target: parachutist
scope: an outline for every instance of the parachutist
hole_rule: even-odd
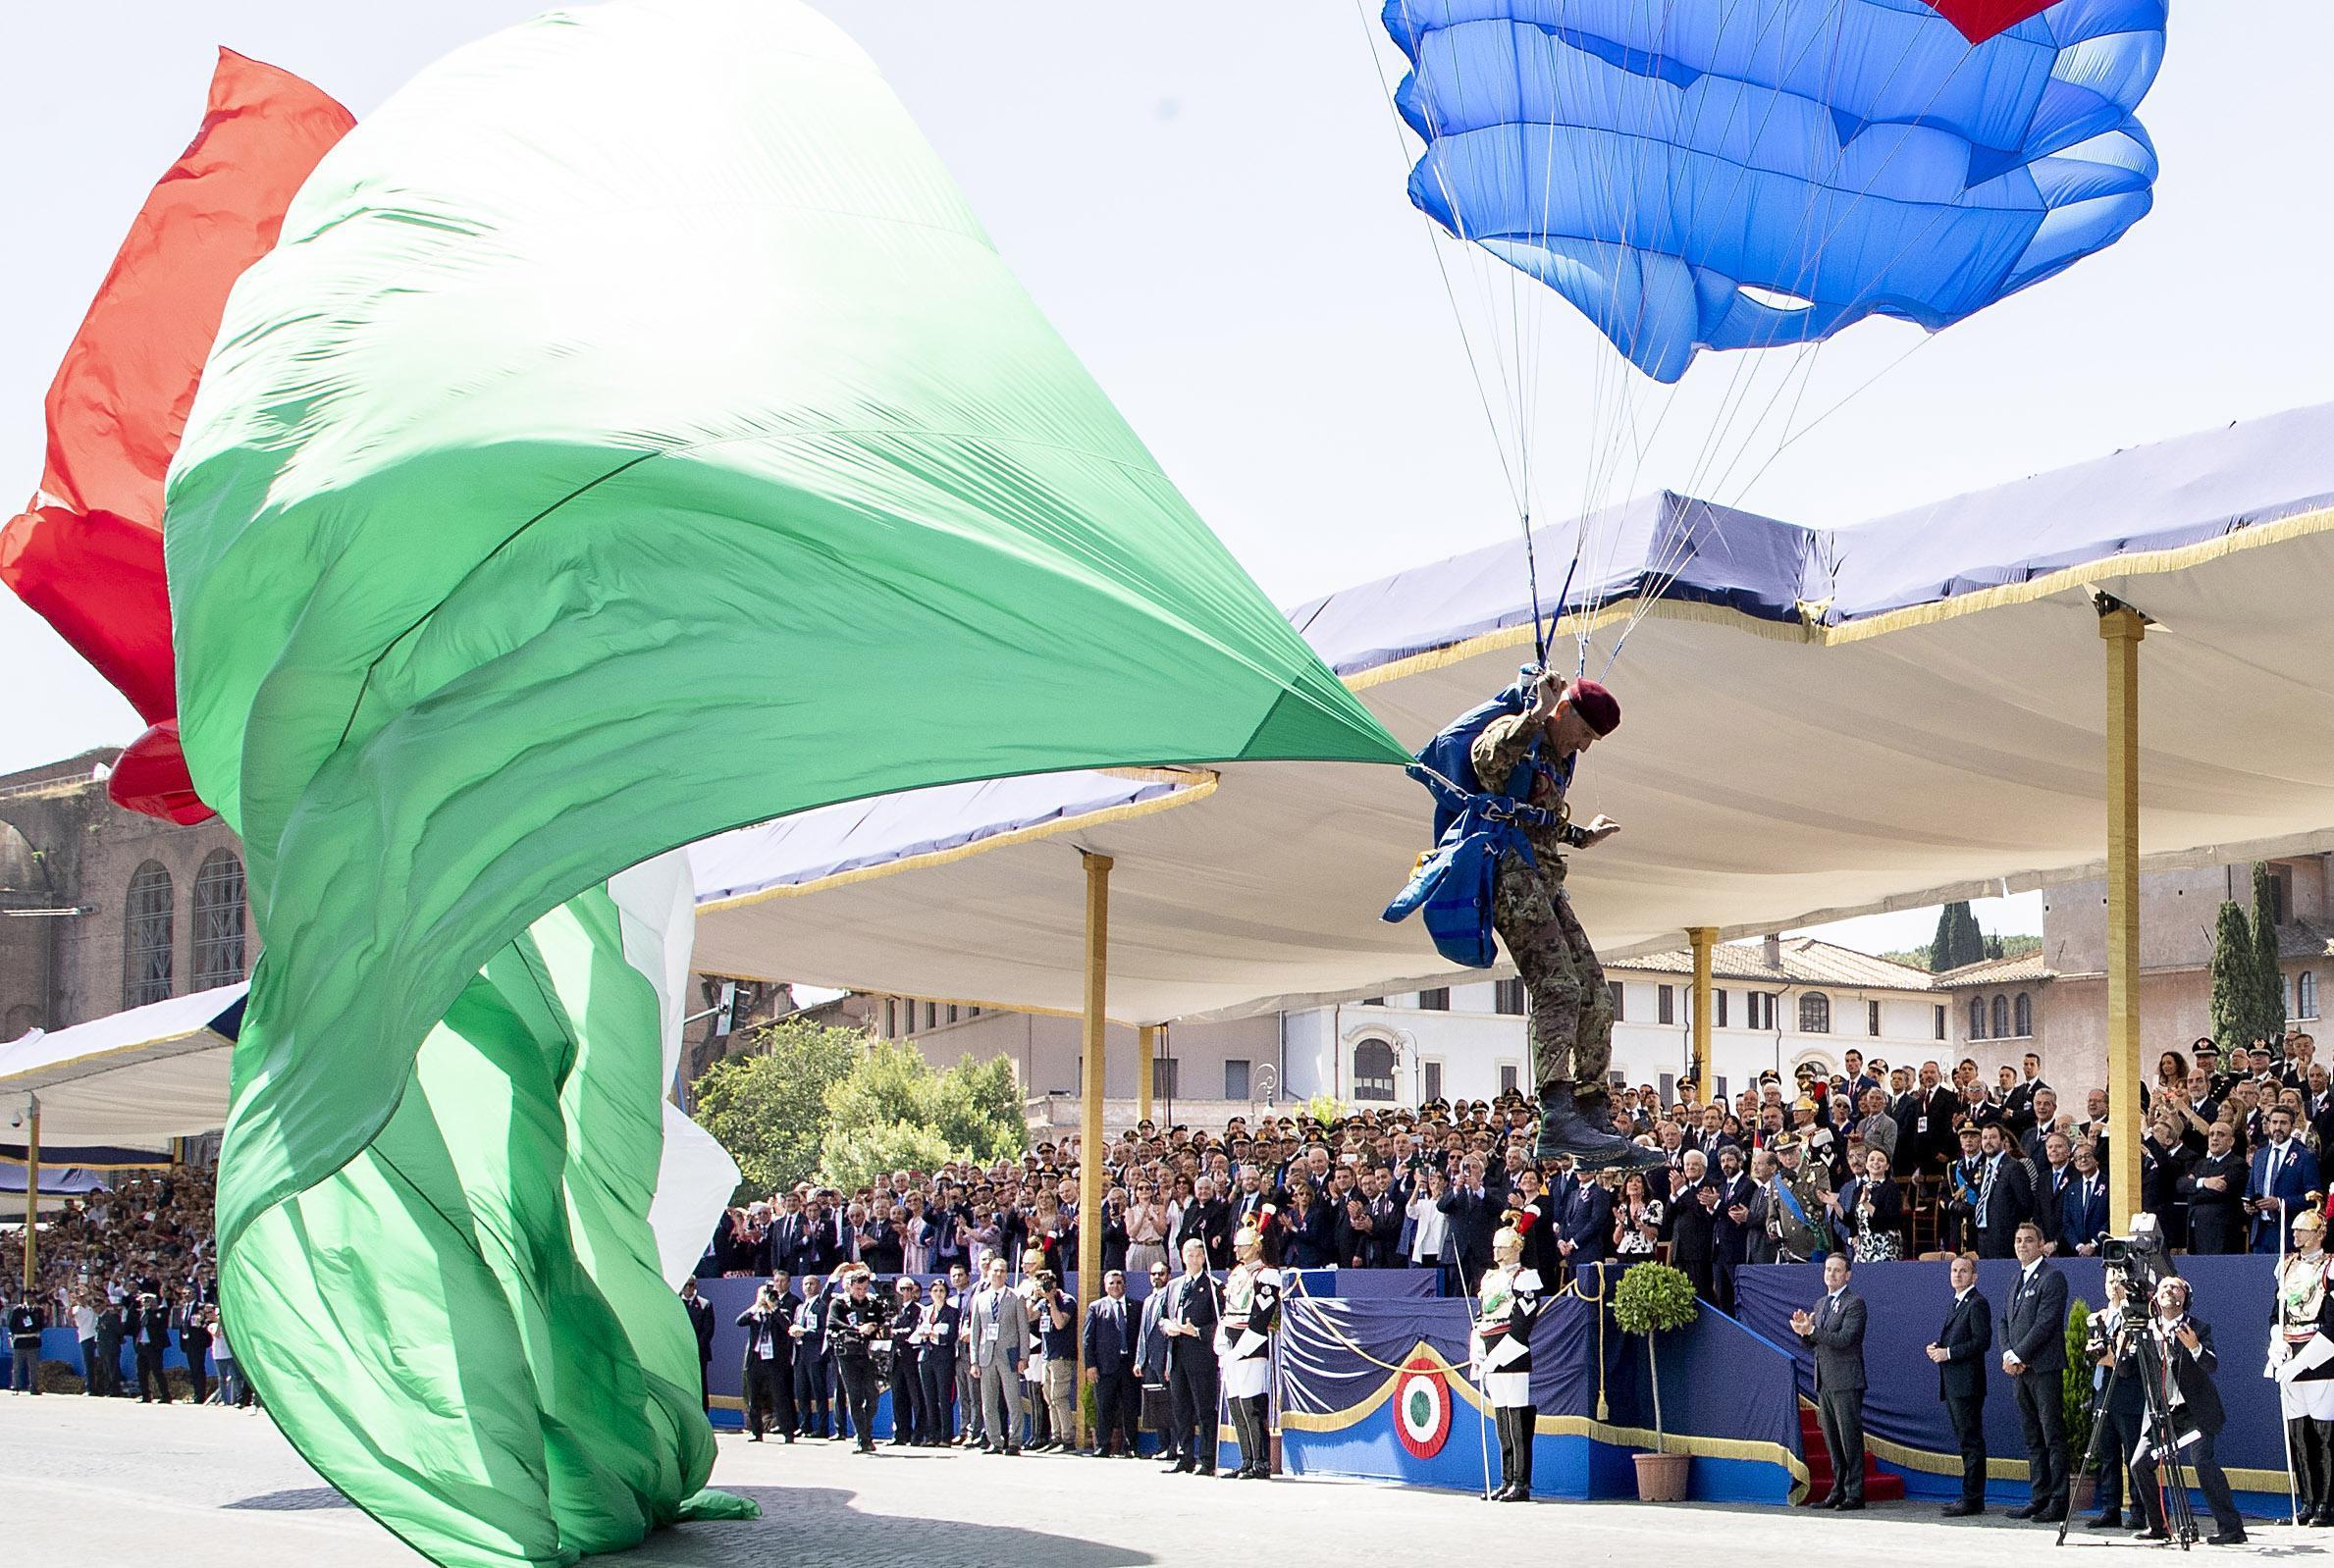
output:
[[[1508,847],[1497,863],[1492,923],[1525,985],[1529,1000],[1529,1031],[1542,1119],[1534,1158],[1568,1155],[1585,1168],[1645,1168],[1663,1163],[1663,1156],[1624,1140],[1613,1126],[1605,1078],[1612,1053],[1613,1005],[1602,967],[1564,891],[1565,851],[1592,848],[1618,832],[1618,824],[1601,813],[1583,827],[1570,821],[1565,797],[1578,758],[1620,723],[1619,704],[1609,690],[1592,680],[1570,684],[1553,673],[1539,675],[1525,709],[1490,719],[1468,747],[1476,789],[1538,809],[1518,825],[1530,853]]]

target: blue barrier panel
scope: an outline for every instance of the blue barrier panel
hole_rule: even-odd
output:
[[[1363,1301],[1334,1299],[1294,1302],[1285,1315],[1283,1341],[1283,1459],[1293,1472],[1348,1475],[1449,1488],[1477,1489],[1497,1452],[1486,1403],[1465,1377],[1471,1307],[1459,1301]],[[1784,1502],[1805,1480],[1789,1354],[1714,1311],[1705,1311],[1694,1325],[1661,1338],[1664,1430],[1671,1451],[1692,1454],[1688,1495],[1707,1500]],[[1591,1278],[1591,1299],[1568,1293],[1544,1312],[1533,1333],[1533,1394],[1540,1415],[1534,1452],[1534,1494],[1577,1498],[1633,1495],[1633,1452],[1654,1447],[1651,1385],[1642,1339],[1621,1334],[1601,1304],[1601,1286]]]
[[[1952,1295],[1946,1262],[1869,1264],[1854,1270],[1852,1286],[1868,1306],[1866,1431],[1874,1456],[1906,1479],[1908,1494],[1942,1497],[1959,1495],[1959,1458],[1938,1391],[1936,1369],[1922,1352],[1942,1327]],[[2220,1361],[2216,1382],[2229,1421],[2216,1445],[2244,1512],[2262,1517],[2282,1516],[2289,1508],[2282,1427],[2274,1382],[2262,1376],[2270,1323],[2273,1257],[2240,1256],[2178,1258],[2179,1271],[2192,1282],[2196,1315],[2211,1325]],[[2014,1260],[1981,1263],[1978,1286],[1993,1310],[1998,1344],[1989,1362],[1986,1422],[1990,1497],[2027,1499],[2025,1449],[2010,1378],[1999,1370],[1999,1329],[2020,1270]],[[1737,1309],[1744,1322],[1792,1352],[1802,1392],[1812,1393],[1813,1358],[1789,1332],[1788,1317],[1824,1295],[1820,1267],[1813,1265],[1745,1267],[1736,1274]],[[2103,1266],[2094,1257],[2050,1261],[2068,1278],[2069,1300],[2104,1307]]]

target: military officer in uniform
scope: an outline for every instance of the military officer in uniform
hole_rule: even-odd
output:
[[[2285,1418],[2296,1495],[2296,1523],[2305,1526],[2334,1525],[2334,1305],[2327,1288],[2330,1260],[2324,1248],[2326,1222],[2316,1211],[2300,1214],[2292,1226],[2296,1250],[2284,1260],[2277,1274],[2270,1350],[2271,1369],[2279,1384],[2282,1414]]]
[[[1543,1304],[1543,1282],[1537,1272],[1522,1265],[1523,1237],[1514,1228],[1503,1228],[1493,1238],[1494,1267],[1486,1272],[1479,1285],[1474,1330],[1478,1347],[1476,1357],[1484,1392],[1495,1412],[1502,1459],[1502,1486],[1493,1495],[1495,1501],[1529,1501],[1537,1412],[1531,1396],[1531,1330]]]
[[[1615,1015],[1605,972],[1564,891],[1565,852],[1591,848],[1618,832],[1618,824],[1601,814],[1584,826],[1570,821],[1565,796],[1578,758],[1620,723],[1619,704],[1610,691],[1592,680],[1569,684],[1552,673],[1537,678],[1526,710],[1493,718],[1474,739],[1468,752],[1477,788],[1553,813],[1554,824],[1523,826],[1531,857],[1511,849],[1501,858],[1494,888],[1493,925],[1525,985],[1530,1003],[1528,1024],[1542,1121],[1533,1158],[1543,1162],[1568,1154],[1586,1168],[1650,1169],[1663,1163],[1658,1154],[1634,1146],[1615,1129],[1606,1083]]]
[[[1812,1260],[1822,1248],[1821,1217],[1825,1214],[1824,1188],[1815,1172],[1803,1163],[1801,1139],[1786,1132],[1772,1145],[1778,1162],[1771,1186],[1765,1221],[1774,1246],[1776,1263],[1804,1263]]]
[[[1245,1227],[1233,1237],[1237,1263],[1226,1279],[1216,1340],[1222,1389],[1228,1402],[1241,1455],[1241,1467],[1226,1479],[1271,1479],[1268,1413],[1272,1335],[1278,1328],[1282,1287],[1281,1273],[1264,1262],[1261,1234],[1252,1227]]]

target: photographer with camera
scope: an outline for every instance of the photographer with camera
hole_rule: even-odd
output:
[[[2126,1470],[2142,1442],[2147,1426],[2146,1378],[2135,1350],[2138,1335],[2145,1327],[2145,1314],[2131,1309],[2129,1282],[2122,1268],[2109,1268],[2105,1275],[2106,1307],[2090,1319],[2084,1355],[2093,1368],[2094,1399],[2105,1401],[2094,1410],[2099,1433],[2094,1446],[2105,1449],[2100,1456],[2098,1490],[2099,1511],[2091,1528],[2113,1529],[2122,1527]],[[2144,1527],[2146,1521],[2135,1482],[2132,1513],[2136,1523]]]
[[[2154,1294],[2155,1317],[2147,1331],[2150,1342],[2143,1351],[2161,1372],[2158,1385],[2164,1388],[2179,1450],[2169,1456],[2172,1463],[2192,1469],[2213,1516],[2217,1532],[2207,1539],[2212,1545],[2242,1544],[2248,1540],[2226,1477],[2214,1454],[2215,1438],[2225,1424],[2225,1411],[2212,1377],[2218,1367],[2209,1324],[2190,1314],[2190,1287],[2187,1281],[2174,1275],[2159,1281]],[[2132,1465],[2133,1486],[2148,1519],[2139,1539],[2169,1540],[2157,1485],[2156,1469],[2166,1456],[2149,1443],[2142,1446]]]
[[[878,1373],[876,1351],[879,1340],[887,1353],[890,1308],[871,1292],[872,1273],[863,1265],[845,1265],[840,1288],[827,1291],[827,1339],[841,1381],[857,1453],[876,1453],[872,1428],[876,1400]]]
[[[797,1431],[793,1394],[794,1339],[789,1332],[792,1316],[785,1276],[781,1273],[760,1285],[754,1303],[734,1321],[747,1334],[743,1355],[743,1381],[746,1398],[746,1424],[751,1441],[761,1442],[769,1426],[774,1425],[789,1445],[796,1440]]]

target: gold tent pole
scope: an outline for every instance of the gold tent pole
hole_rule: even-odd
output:
[[[2102,596],[2099,628],[2106,645],[2106,933],[2110,1226],[2122,1232],[2141,1208],[2140,1030],[2138,988],[2140,954],[2139,648],[2146,631],[2141,613]]]
[[[1138,1029],[1137,1075],[1137,1117],[1139,1122],[1151,1120],[1153,1113],[1153,1082],[1158,1031],[1157,1025],[1142,1025]]]
[[[40,1184],[40,1106],[36,1095],[27,1094],[28,1131],[27,1168],[27,1201],[23,1236],[23,1299],[30,1304],[37,1278],[37,1247],[36,1236]]]
[[[1081,1322],[1074,1329],[1076,1367],[1073,1388],[1079,1439],[1083,1445],[1093,1441],[1085,1412],[1084,1311],[1101,1292],[1103,1105],[1106,1066],[1108,878],[1114,862],[1111,857],[1086,853],[1086,938],[1083,1035],[1078,1264]]]
[[[1713,947],[1717,936],[1716,928],[1698,925],[1687,930],[1692,952],[1691,1023],[1691,1050],[1688,1075],[1704,1103],[1708,1102],[1711,1090],[1708,1076],[1711,1043]]]

